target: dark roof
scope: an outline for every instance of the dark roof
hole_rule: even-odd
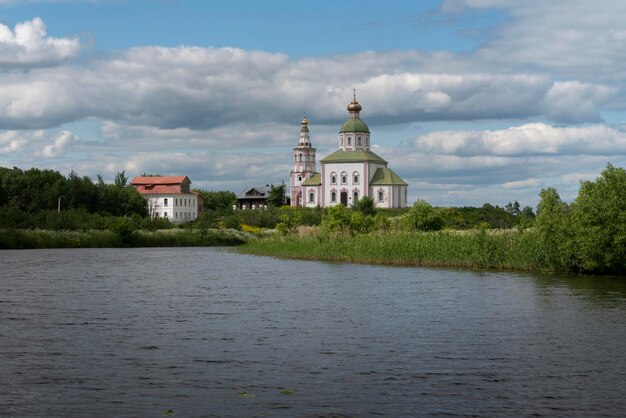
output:
[[[269,195],[270,187],[268,186],[264,186],[260,187],[251,187],[246,189],[240,193],[237,197],[237,199],[267,199]]]

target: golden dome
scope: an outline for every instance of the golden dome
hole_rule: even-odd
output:
[[[304,126],[308,125],[308,121],[306,117],[304,117],[301,123]]]
[[[358,112],[362,110],[362,107],[355,98],[347,107],[348,111],[353,112]]]
[[[347,108],[349,112],[358,112],[362,110],[362,106],[360,105],[356,99],[356,89],[353,89],[353,99],[351,103],[349,104]]]

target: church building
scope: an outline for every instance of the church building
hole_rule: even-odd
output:
[[[339,149],[321,160],[321,171],[317,171],[316,150],[311,144],[307,118],[303,118],[298,146],[294,150],[294,160],[291,175],[291,206],[327,207],[339,204],[349,206],[364,196],[370,197],[378,208],[401,208],[407,206],[407,183],[388,167],[388,162],[370,150],[370,132],[366,123],[360,119],[361,106],[355,99],[347,106],[349,117],[339,130]]]

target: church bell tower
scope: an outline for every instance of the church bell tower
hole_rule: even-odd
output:
[[[302,182],[315,174],[316,168],[316,149],[311,146],[310,136],[308,126],[308,121],[305,116],[301,123],[301,127],[300,136],[297,147],[294,148],[294,153],[293,168],[291,172],[291,206],[303,206],[303,199],[304,193],[302,187]]]

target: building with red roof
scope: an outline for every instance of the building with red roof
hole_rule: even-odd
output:
[[[131,183],[142,196],[146,199],[150,216],[167,218],[174,222],[179,223],[191,221],[195,220],[202,211],[202,196],[190,190],[191,180],[186,176],[137,176]]]

